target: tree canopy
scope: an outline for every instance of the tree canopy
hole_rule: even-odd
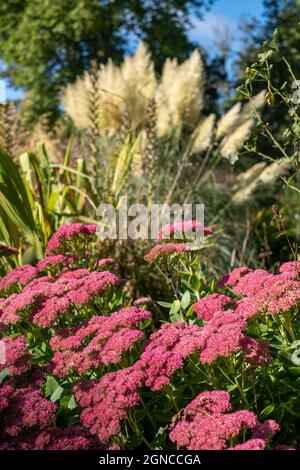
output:
[[[180,60],[184,60],[195,46],[189,39],[187,34],[190,23],[190,15],[199,16],[214,0],[54,0],[7,0],[0,3],[0,58],[6,65],[6,74],[14,85],[22,87],[25,91],[30,92],[31,104],[31,112],[36,115],[51,111],[54,117],[58,107],[58,93],[62,86],[72,81],[90,67],[91,61],[105,62],[109,57],[118,62],[125,52],[129,50],[138,39],[146,42],[152,54],[153,59],[158,70],[166,57],[176,57]]]

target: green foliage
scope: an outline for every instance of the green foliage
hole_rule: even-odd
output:
[[[61,222],[82,216],[85,205],[89,203],[89,199],[85,191],[88,179],[82,160],[77,159],[77,169],[69,168],[70,148],[66,152],[64,165],[50,164],[44,147],[40,145],[38,156],[29,152],[20,156],[19,166],[14,162],[8,153],[0,148],[0,240],[19,249],[20,254],[17,262],[28,261],[42,257],[46,245],[50,237]]]
[[[280,142],[285,140],[285,132],[287,128],[291,128],[291,100],[282,99],[282,94],[289,98],[298,89],[292,88],[292,83],[300,74],[300,52],[299,48],[300,34],[299,18],[300,12],[300,3],[296,0],[264,0],[264,21],[260,22],[256,20],[249,24],[244,37],[246,46],[241,53],[238,64],[240,71],[239,84],[243,84],[245,80],[250,79],[254,94],[267,86],[269,106],[264,109],[262,113],[263,121],[267,123],[270,130]],[[263,153],[272,154],[273,158],[279,155],[278,148],[264,138],[260,138],[257,143],[257,149]],[[255,62],[261,73],[264,68],[263,77],[257,74],[252,66]],[[287,62],[293,72],[294,78],[287,67]]]

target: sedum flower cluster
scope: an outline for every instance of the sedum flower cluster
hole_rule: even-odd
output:
[[[293,416],[297,395],[275,385],[281,380],[287,380],[277,351],[290,348],[292,353],[296,339],[300,289],[299,262],[284,263],[276,275],[260,269],[238,268],[223,277],[218,287],[209,293],[190,287],[190,305],[179,301],[182,312],[182,319],[160,317],[144,308],[147,303],[152,310],[154,300],[145,296],[130,302],[122,291],[120,277],[112,271],[117,265],[112,257],[89,262],[90,245],[96,244],[95,225],[74,224],[61,227],[49,241],[45,259],[39,261],[36,266],[26,265],[15,269],[0,280],[0,418],[1,422],[0,449],[78,450],[83,449],[130,449],[143,446],[151,448],[254,450],[274,449],[291,450],[297,443],[297,423]],[[172,263],[175,233],[181,231],[188,240],[188,231],[200,230],[208,235],[212,230],[190,222],[164,227],[159,234],[156,249]],[[176,256],[185,258],[184,250],[176,249]],[[285,405],[281,416],[277,412],[283,401]]]

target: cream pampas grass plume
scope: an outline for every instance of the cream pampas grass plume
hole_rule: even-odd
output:
[[[98,74],[99,102],[99,111],[100,129],[117,129],[122,123],[122,116],[124,115],[126,108],[126,104],[124,100],[124,82],[123,82],[120,68],[115,65],[110,58],[106,65],[101,65]]]
[[[265,102],[266,91],[264,90],[255,96],[248,102],[242,107],[241,103],[236,103],[228,112],[223,115],[219,121],[217,128],[216,134],[216,138],[219,139],[229,134],[235,129],[237,125],[241,125],[252,117],[254,117],[254,112],[259,110],[264,106]]]
[[[257,177],[250,183],[236,192],[232,198],[232,202],[239,204],[245,202],[253,193],[260,185],[265,185],[274,183],[279,177],[285,174],[288,170],[288,164],[283,160],[275,161],[271,164],[265,167]],[[253,168],[258,166],[256,164]]]
[[[150,100],[154,98],[157,86],[153,62],[152,62],[151,57],[145,45],[141,43],[133,57],[126,57],[121,67],[121,74],[124,85],[123,88],[123,97],[127,107],[128,112],[135,126],[137,126],[144,121]]]
[[[157,132],[159,137],[164,137],[171,133],[174,129],[179,128],[183,125],[189,128],[193,128],[197,122],[203,106],[203,98],[204,78],[203,63],[199,53],[196,49],[187,61],[181,64],[174,59],[167,59],[164,65],[161,81],[156,95],[157,109]]]
[[[111,60],[99,67],[97,84],[98,90],[97,111],[92,114],[98,118],[97,126],[103,130],[114,131],[122,124],[124,115],[128,116],[128,120],[133,128],[144,125],[149,103],[154,99],[156,103],[156,129],[159,137],[169,136],[173,131],[182,127],[193,130],[198,122],[203,105],[204,74],[202,60],[198,51],[194,51],[188,60],[180,64],[174,59],[167,59],[164,65],[161,79],[158,84],[155,74],[154,65],[146,46],[141,42],[134,56],[125,58],[121,66],[116,66]],[[89,98],[91,91],[91,74],[87,73],[73,84],[68,85],[64,91],[62,102],[66,112],[71,118],[78,129],[88,129],[90,125]]]
[[[232,198],[232,202],[236,204],[241,204],[248,200],[254,191],[257,189],[258,183],[255,179],[245,187],[239,190],[234,194]]]
[[[252,98],[244,105],[241,115],[241,119],[246,120],[255,115],[255,111],[259,111],[265,104],[266,100],[266,92],[267,91],[263,90],[262,91]]]
[[[266,167],[262,172],[259,177],[260,182],[263,184],[269,184],[273,182],[279,177],[285,174],[288,170],[289,166],[286,162],[285,160],[278,160],[280,161],[275,161],[271,164]]]
[[[206,151],[210,145],[212,140],[215,122],[216,118],[215,114],[211,114],[207,117],[202,119],[195,130],[192,138],[193,139],[192,153],[196,153]]]
[[[87,129],[90,123],[89,120],[89,116],[90,112],[89,107],[89,93],[91,89],[91,84],[89,74],[85,73],[83,77],[77,79],[75,83],[67,85],[63,94],[62,103],[66,112],[73,122],[75,126],[79,129]]]
[[[149,53],[145,45],[141,43],[134,56],[125,58],[121,67],[117,67],[110,61],[106,66],[102,66],[99,75],[99,85],[101,97],[100,103],[101,127],[105,129],[116,129],[121,123],[125,111],[135,128],[144,121],[149,101],[154,98],[155,92],[157,87],[153,63]]]
[[[236,103],[228,112],[223,115],[219,121],[217,128],[216,134],[216,138],[219,139],[227,134],[231,131],[238,121],[240,116],[241,107],[241,103]]]
[[[253,126],[255,122],[254,119],[249,119],[242,124],[230,135],[226,137],[221,147],[220,152],[223,157],[228,159],[238,151],[243,144],[248,138],[251,132]]]
[[[265,162],[259,162],[254,165],[244,172],[240,173],[237,177],[237,181],[242,184],[248,183],[258,176],[266,166],[268,164]]]
[[[134,56],[125,58],[121,66],[116,66],[110,59],[106,65],[101,65],[98,71],[98,90],[99,100],[98,105],[99,109],[95,114],[99,116],[99,127],[105,130],[115,130],[121,125],[124,114],[128,115],[131,122],[134,127],[138,126],[145,117],[149,100],[153,99],[157,88],[154,66],[149,53],[145,45],[141,43]],[[86,129],[90,126],[89,117],[89,95],[91,91],[91,87],[90,74],[86,73],[83,78],[79,78],[75,84],[71,84],[66,87],[62,101],[64,108],[73,121],[76,127],[80,129]]]
[[[139,90],[148,101],[154,98],[157,84],[155,74],[154,65],[151,59],[151,56],[145,44],[141,43],[137,49],[134,56],[125,58],[124,62],[121,68],[122,77],[125,83],[127,88],[131,89],[131,93],[136,95]]]

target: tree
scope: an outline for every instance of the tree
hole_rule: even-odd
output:
[[[195,46],[188,38],[187,34],[190,23],[190,14],[200,17],[203,10],[211,4],[214,0],[48,0],[6,0],[0,3],[0,58],[6,65],[6,74],[14,85],[21,87],[30,94],[31,103],[30,110],[32,115],[36,116],[46,112],[51,114],[54,119],[58,112],[58,98],[60,89],[88,69],[92,61],[104,62],[110,57],[116,61],[120,61],[123,55],[137,39],[142,39],[148,44],[158,71],[166,56],[176,57],[180,60],[184,60]]]
[[[293,79],[287,68],[286,62],[288,62],[295,76],[299,79],[300,75],[300,28],[299,24],[300,12],[300,2],[296,0],[264,0],[264,21],[260,23],[254,19],[245,24],[245,34],[244,38],[245,46],[240,55],[237,65],[240,71],[237,85],[243,84],[247,78],[247,73],[251,73],[251,65],[256,62],[263,62],[264,54],[268,54],[273,49],[272,55],[268,55],[268,65],[272,89],[283,91],[292,95],[295,90],[292,85]],[[289,127],[291,121],[288,107],[282,101],[279,94],[272,92],[268,97],[269,105],[264,108],[263,115],[264,121],[268,123],[270,130],[282,141],[285,137],[284,129]],[[260,139],[258,143],[258,149],[265,153],[276,155],[276,148],[272,145],[270,146],[268,139]],[[257,93],[262,88],[269,89],[267,80],[258,79],[252,82],[254,88],[253,93]],[[277,51],[271,46],[272,41],[276,46]]]

